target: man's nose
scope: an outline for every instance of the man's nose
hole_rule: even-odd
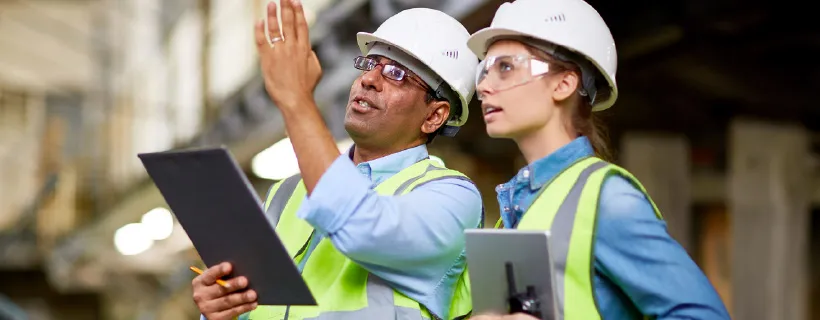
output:
[[[371,70],[364,73],[361,77],[361,85],[366,88],[373,89],[377,91],[381,91],[383,87],[383,83],[384,81],[383,77],[381,73],[381,66],[377,66]]]

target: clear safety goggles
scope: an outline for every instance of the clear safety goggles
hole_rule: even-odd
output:
[[[546,74],[550,71],[550,64],[531,55],[501,55],[488,57],[479,64],[477,68],[476,79],[476,87],[483,83],[483,86],[497,92],[506,90],[529,83],[531,81]],[[478,98],[482,98],[479,93]]]

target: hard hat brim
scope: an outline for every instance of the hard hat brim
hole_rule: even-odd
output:
[[[369,45],[375,42],[379,42],[396,48],[415,59],[422,64],[428,69],[433,70],[433,68],[410,50],[402,46],[378,36],[371,33],[363,32],[359,32],[357,35],[357,43],[362,54],[363,55],[367,55],[369,50]]]
[[[478,58],[482,60],[486,58],[486,54],[492,40],[497,38],[514,37],[520,36],[523,37],[534,37],[536,36],[514,30],[494,27],[488,27],[483,29],[482,29],[472,35],[468,40],[468,46]]]
[[[423,63],[417,56],[405,48],[394,43],[381,37],[377,36],[372,33],[364,32],[357,32],[357,43],[359,48],[362,55],[367,55],[368,51],[368,45],[375,42],[379,42],[401,49],[405,53],[409,55]]]

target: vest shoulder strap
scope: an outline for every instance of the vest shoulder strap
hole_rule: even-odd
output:
[[[581,178],[584,180],[581,186],[586,183],[586,179],[591,172],[599,169],[606,165],[606,162],[596,157],[590,157],[580,160],[569,166],[559,173],[551,180],[544,185],[538,193],[527,211],[523,216],[516,227],[518,229],[534,229],[539,230],[550,229],[554,219],[559,210],[568,211],[574,210],[574,206],[563,205],[573,188]],[[541,212],[538,214],[530,214],[530,212]]]
[[[280,217],[287,203],[290,199],[301,178],[301,174],[296,174],[272,185],[267,195],[265,205],[266,210],[265,214],[271,225],[275,227],[278,223]]]
[[[394,191],[393,195],[402,195],[408,193],[416,188],[431,182],[448,179],[453,179],[462,180],[474,185],[477,184],[464,174],[456,170],[450,169],[443,166],[438,162],[427,159],[421,163],[428,163],[423,172],[419,173],[414,177],[409,179],[404,180],[402,184]],[[485,209],[482,203],[481,212],[481,216],[479,224],[476,228],[484,228]]]
[[[607,178],[613,175],[618,175],[624,178],[642,193],[643,193],[652,206],[654,210],[656,215],[659,219],[663,219],[661,212],[654,202],[645,188],[636,177],[627,170],[617,165],[611,163],[607,163],[609,164],[604,168],[605,172],[604,174],[599,176],[598,178],[590,182],[600,187],[602,187]]]
[[[420,161],[404,169],[381,183],[374,189],[381,194],[388,195],[400,195],[408,193],[420,185],[437,180],[448,178],[454,178],[468,180],[465,175],[457,171],[447,168],[428,158]]]

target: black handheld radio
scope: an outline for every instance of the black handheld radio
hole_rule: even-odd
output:
[[[505,262],[508,290],[508,302],[509,314],[522,313],[541,318],[541,306],[534,286],[530,285],[526,287],[526,291],[522,292],[517,292],[514,274],[513,266],[511,262]]]

